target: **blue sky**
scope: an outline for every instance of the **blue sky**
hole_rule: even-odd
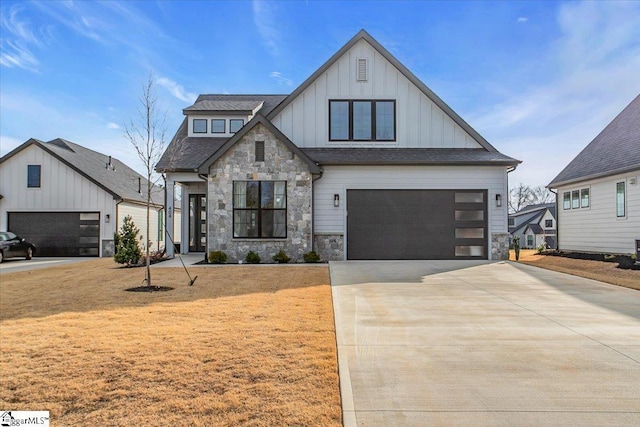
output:
[[[0,107],[0,154],[5,154],[31,137],[46,140],[61,137],[116,157],[140,171],[144,170],[122,132],[122,124],[134,116],[142,83],[151,70],[156,78],[160,102],[167,111],[167,130],[172,136],[183,118],[182,111],[201,93],[290,93],[363,27],[501,152],[525,161],[510,177],[510,184],[545,185],[640,92],[640,1],[540,2],[423,1],[396,2],[332,1],[216,1],[94,1],[3,1],[1,6]]]

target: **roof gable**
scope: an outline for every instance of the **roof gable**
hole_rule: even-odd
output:
[[[238,132],[234,136],[230,138],[205,161],[198,168],[199,173],[205,174],[208,173],[210,167],[228,151],[232,147],[238,142],[252,129],[259,123],[266,127],[277,139],[283,143],[304,162],[309,166],[310,172],[315,173],[320,173],[320,167],[302,151],[268,120],[261,114],[259,113]]]
[[[144,192],[138,192],[139,188],[146,189],[147,180],[125,164],[112,157],[89,149],[85,147],[60,138],[45,142],[32,138],[27,141],[0,159],[1,164],[28,147],[34,145],[43,150],[93,183],[117,199],[121,199],[136,203],[146,203]],[[154,186],[152,200],[155,205],[163,205],[163,192],[160,187]]]
[[[580,181],[622,173],[636,169],[640,169],[640,94],[601,131],[552,181],[547,187],[555,188],[562,185]]]
[[[466,122],[408,69],[368,33],[364,29],[359,32],[316,71],[297,88],[281,103],[270,112],[267,116],[271,121],[297,98],[346,54],[359,42],[362,40],[366,42],[424,94],[430,100],[447,116],[456,124],[466,132],[474,141],[487,151],[496,152],[498,151]]]

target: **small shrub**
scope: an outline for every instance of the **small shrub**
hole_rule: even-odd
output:
[[[252,251],[249,251],[245,258],[245,262],[248,264],[259,264],[261,261],[261,257],[256,253]]]
[[[290,261],[290,257],[281,249],[277,254],[272,257],[273,261],[279,263],[287,263]]]
[[[320,258],[318,254],[314,251],[306,252],[303,256],[304,261],[307,263],[316,263],[320,262]]]
[[[208,258],[208,262],[214,264],[223,264],[227,262],[227,255],[222,251],[211,251],[209,254]]]
[[[138,244],[138,237],[139,230],[135,225],[131,216],[127,215],[124,219],[118,237],[115,239],[116,243],[114,261],[120,264],[125,264],[128,266],[139,264],[138,263],[142,256],[140,248]]]
[[[546,249],[546,247],[544,243],[541,244],[536,247],[536,250],[538,254],[539,254],[543,253]]]

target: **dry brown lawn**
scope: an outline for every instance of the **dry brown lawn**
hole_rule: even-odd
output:
[[[189,288],[184,270],[173,268],[152,269],[154,284],[175,287],[173,291],[148,294],[125,292],[125,288],[139,285],[144,275],[143,269],[121,269],[108,258],[40,270],[2,274],[0,286],[0,408],[17,410],[49,410],[53,426],[89,425],[206,426],[341,425],[335,335],[327,266],[231,266],[191,269],[200,278]]]
[[[556,256],[539,255],[535,250],[520,250],[520,262],[551,270],[557,271],[604,282],[616,285],[640,290],[640,270],[626,270],[617,268],[617,263],[575,259]],[[510,260],[515,261],[515,254],[513,250],[510,253]]]

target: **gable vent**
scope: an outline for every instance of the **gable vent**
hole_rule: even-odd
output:
[[[367,69],[367,58],[357,58],[356,63],[357,61],[356,80],[359,81],[366,81],[368,80]]]

